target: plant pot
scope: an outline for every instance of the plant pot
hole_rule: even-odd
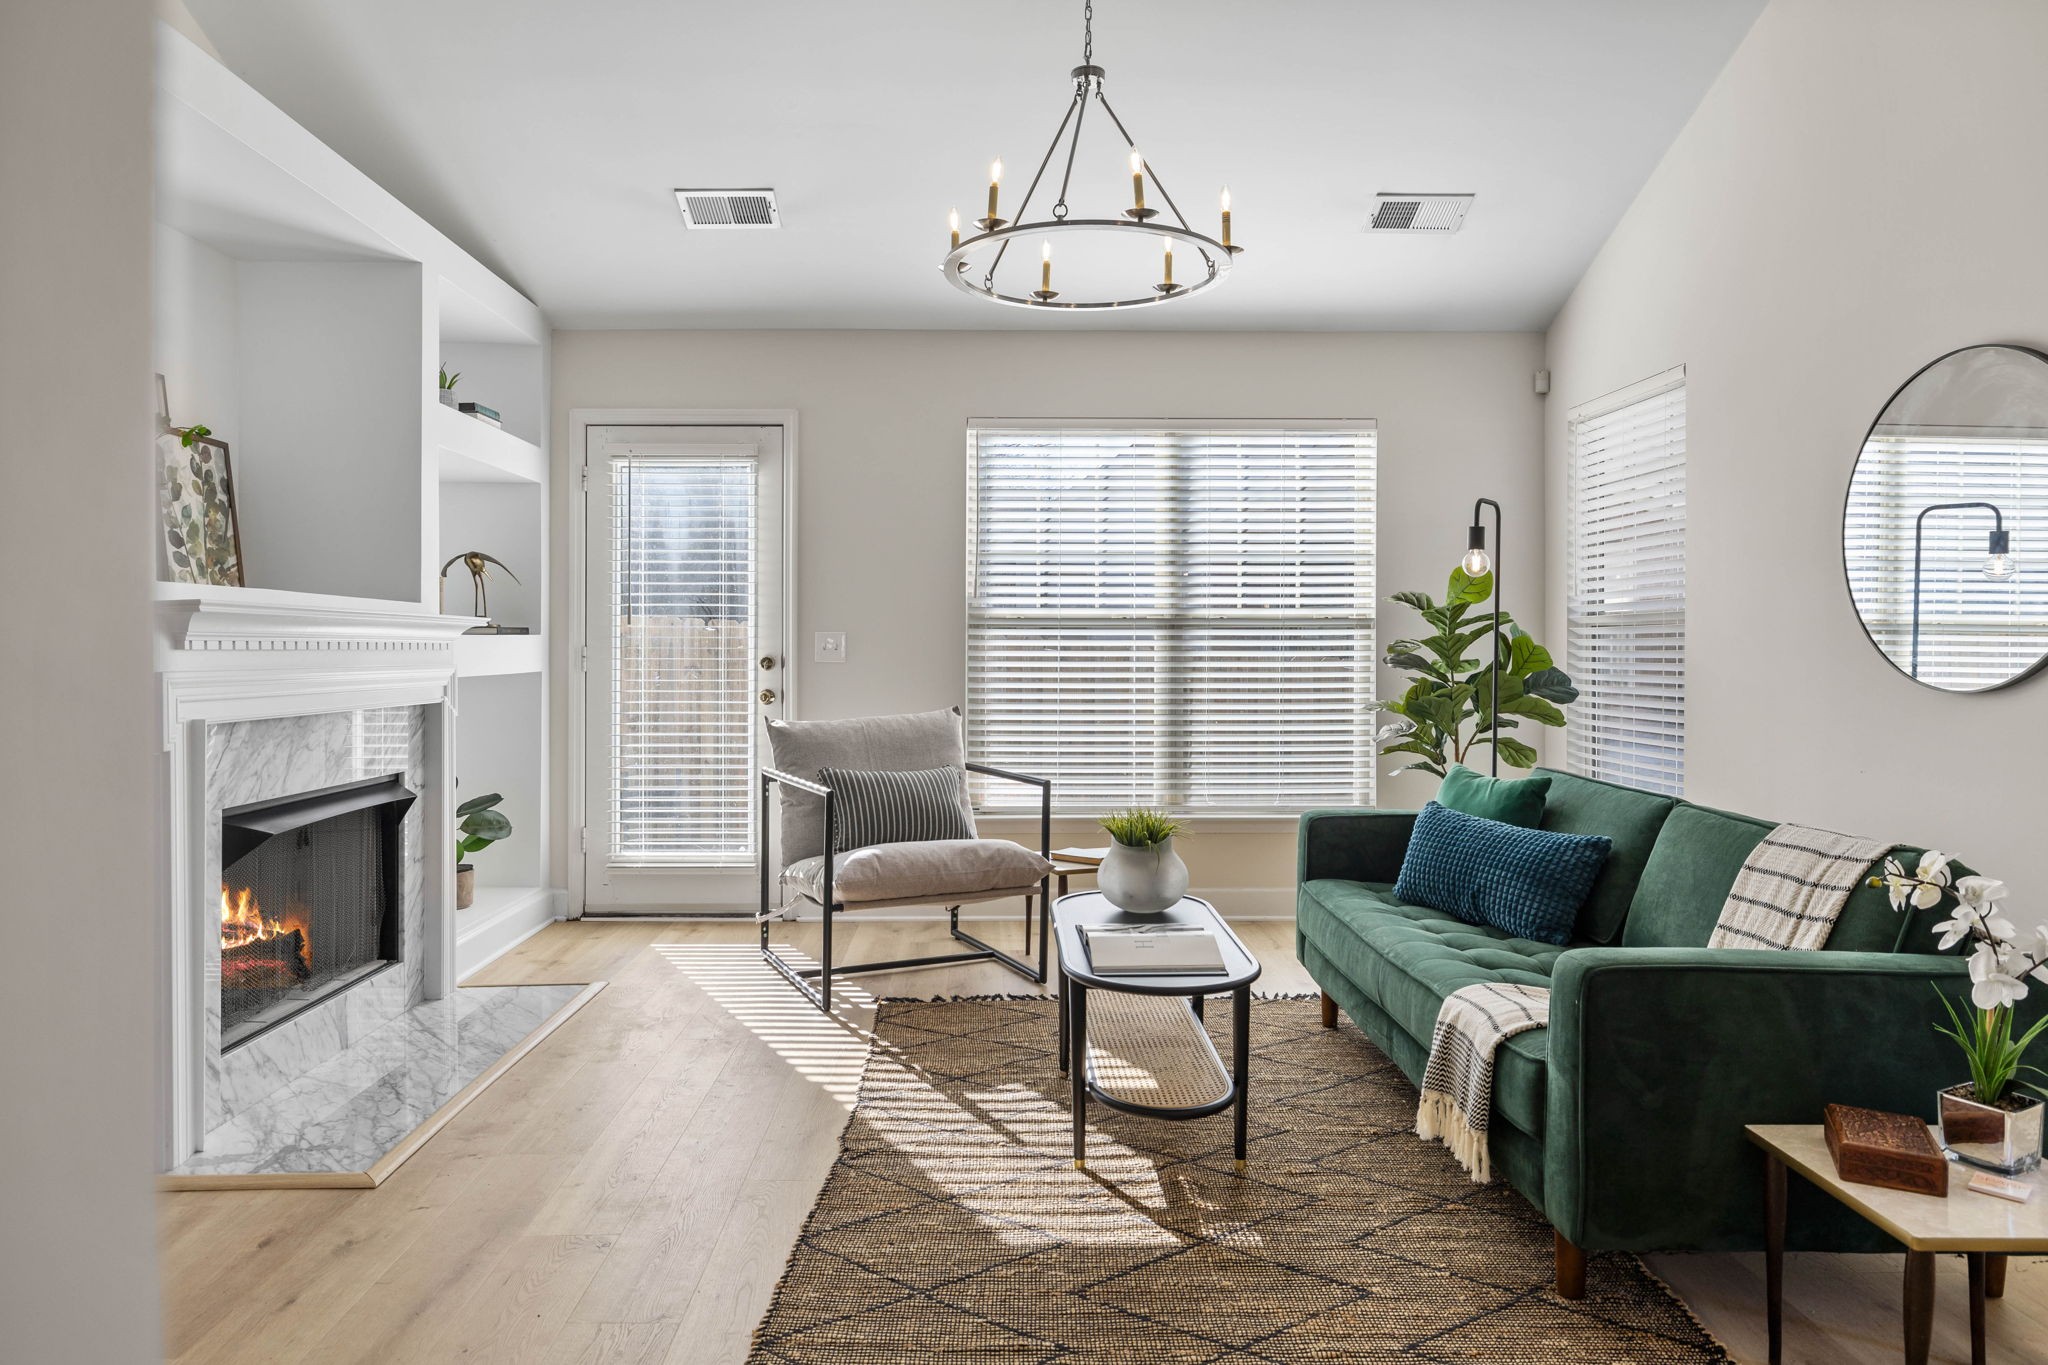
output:
[[[439,389],[438,393],[441,404],[452,408],[458,407],[458,401],[455,395],[455,391],[451,389]]]
[[[1937,1097],[1943,1146],[1955,1159],[2008,1176],[2030,1170],[2040,1164],[2042,1153],[2044,1102],[2008,1096],[1999,1104],[1989,1106],[1974,1099],[1974,1086],[1965,1083],[1939,1091]],[[2005,1103],[2017,1104],[2016,1108],[2004,1108]]]
[[[1112,905],[1128,913],[1144,915],[1160,913],[1181,901],[1190,880],[1185,864],[1174,851],[1171,837],[1155,845],[1135,847],[1113,842],[1098,871],[1098,888]]]
[[[475,887],[475,872],[472,864],[458,863],[456,883],[457,891],[457,909],[467,909],[473,904]]]

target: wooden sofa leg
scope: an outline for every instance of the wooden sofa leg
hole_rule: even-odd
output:
[[[1562,1299],[1579,1300],[1585,1297],[1586,1262],[1584,1250],[1566,1239],[1562,1233],[1554,1231],[1556,1291]]]
[[[1338,1005],[1327,992],[1322,992],[1320,997],[1321,1019],[1321,1026],[1326,1029],[1335,1029],[1338,1024]]]

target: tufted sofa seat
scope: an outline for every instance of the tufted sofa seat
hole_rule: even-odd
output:
[[[1463,987],[1492,981],[1549,988],[1552,967],[1565,948],[1507,935],[1488,926],[1468,925],[1439,910],[1404,904],[1395,898],[1390,884],[1323,880],[1303,884],[1298,917],[1314,924],[1315,937],[1323,952],[1353,981],[1361,985],[1425,1055],[1442,998]],[[1499,1116],[1534,1139],[1543,1137],[1548,1041],[1546,1030],[1532,1030],[1508,1039],[1495,1065],[1495,1103]]]

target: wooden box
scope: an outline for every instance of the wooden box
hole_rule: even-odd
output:
[[[1946,1198],[1949,1187],[1949,1164],[1922,1121],[1911,1116],[1829,1103],[1825,1110],[1825,1137],[1841,1180]]]

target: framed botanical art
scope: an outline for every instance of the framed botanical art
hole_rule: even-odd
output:
[[[174,582],[231,586],[245,586],[229,446],[207,434],[205,427],[170,428],[160,392],[160,423],[156,443],[161,524],[170,576]]]

